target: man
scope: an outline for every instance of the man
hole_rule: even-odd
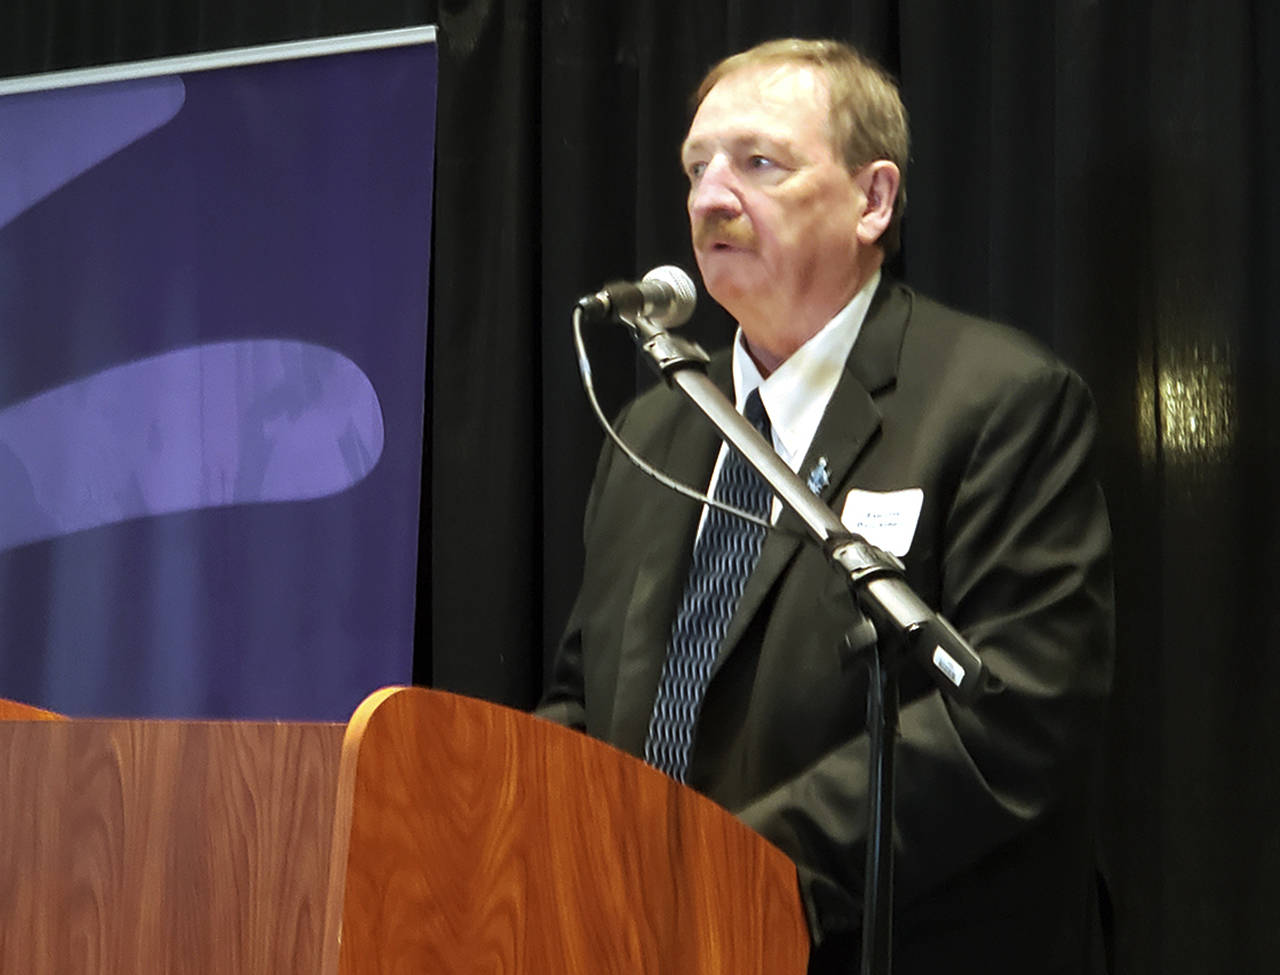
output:
[[[756,392],[768,417],[774,447],[851,526],[902,557],[910,587],[957,626],[983,658],[992,679],[968,709],[948,701],[914,660],[901,669],[901,733],[897,746],[895,972],[1092,972],[1103,970],[1093,859],[1092,788],[1113,651],[1108,521],[1090,460],[1096,419],[1081,380],[1027,337],[931,303],[881,273],[883,260],[897,246],[908,144],[905,113],[892,80],[854,51],[834,42],[779,41],[753,48],[714,67],[702,84],[682,154],[695,252],[707,290],[740,324],[732,350],[713,359],[709,371],[743,409]],[[672,771],[777,844],[795,860],[814,945],[810,971],[857,972],[866,830],[865,670],[842,643],[857,616],[844,581],[817,548],[782,532],[770,532],[725,624],[692,705],[696,723]],[[654,484],[606,447],[586,516],[584,580],[540,712],[668,767],[661,746],[691,598],[712,516]],[[648,459],[685,482],[713,485],[732,462],[707,422],[675,391],[660,387],[638,398],[624,413],[619,432]],[[774,504],[778,528],[801,529],[796,517]]]

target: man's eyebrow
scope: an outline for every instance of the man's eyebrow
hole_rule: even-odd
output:
[[[680,154],[682,161],[690,154],[704,151],[713,144],[725,143],[734,152],[762,149],[773,154],[786,152],[786,141],[761,132],[744,132],[724,139],[714,138],[701,138],[685,141],[681,147]]]
[[[707,140],[703,139],[686,140],[681,144],[679,154],[682,162],[689,153],[695,152],[701,149],[707,144]]]

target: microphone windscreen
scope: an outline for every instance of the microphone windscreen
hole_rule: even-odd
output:
[[[643,281],[652,281],[666,285],[671,289],[673,297],[670,311],[662,317],[662,322],[665,327],[671,328],[683,325],[692,317],[696,304],[696,288],[689,274],[679,267],[672,265],[663,265],[653,269],[645,275]]]

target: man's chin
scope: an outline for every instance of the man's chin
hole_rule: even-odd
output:
[[[703,283],[707,294],[733,316],[736,320],[740,318],[742,309],[751,307],[755,290],[737,277],[729,275],[717,275],[709,276],[703,272]]]
[[[696,252],[696,257],[700,273],[708,293],[723,303],[718,294],[723,293],[727,296],[753,290],[757,271],[749,253],[738,249],[726,248]]]

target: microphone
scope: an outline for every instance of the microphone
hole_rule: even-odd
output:
[[[650,270],[639,283],[619,281],[606,284],[598,293],[580,298],[578,307],[586,318],[593,320],[645,318],[654,324],[666,328],[674,328],[687,322],[692,315],[696,302],[696,291],[692,279],[683,269],[671,265],[665,265]]]

